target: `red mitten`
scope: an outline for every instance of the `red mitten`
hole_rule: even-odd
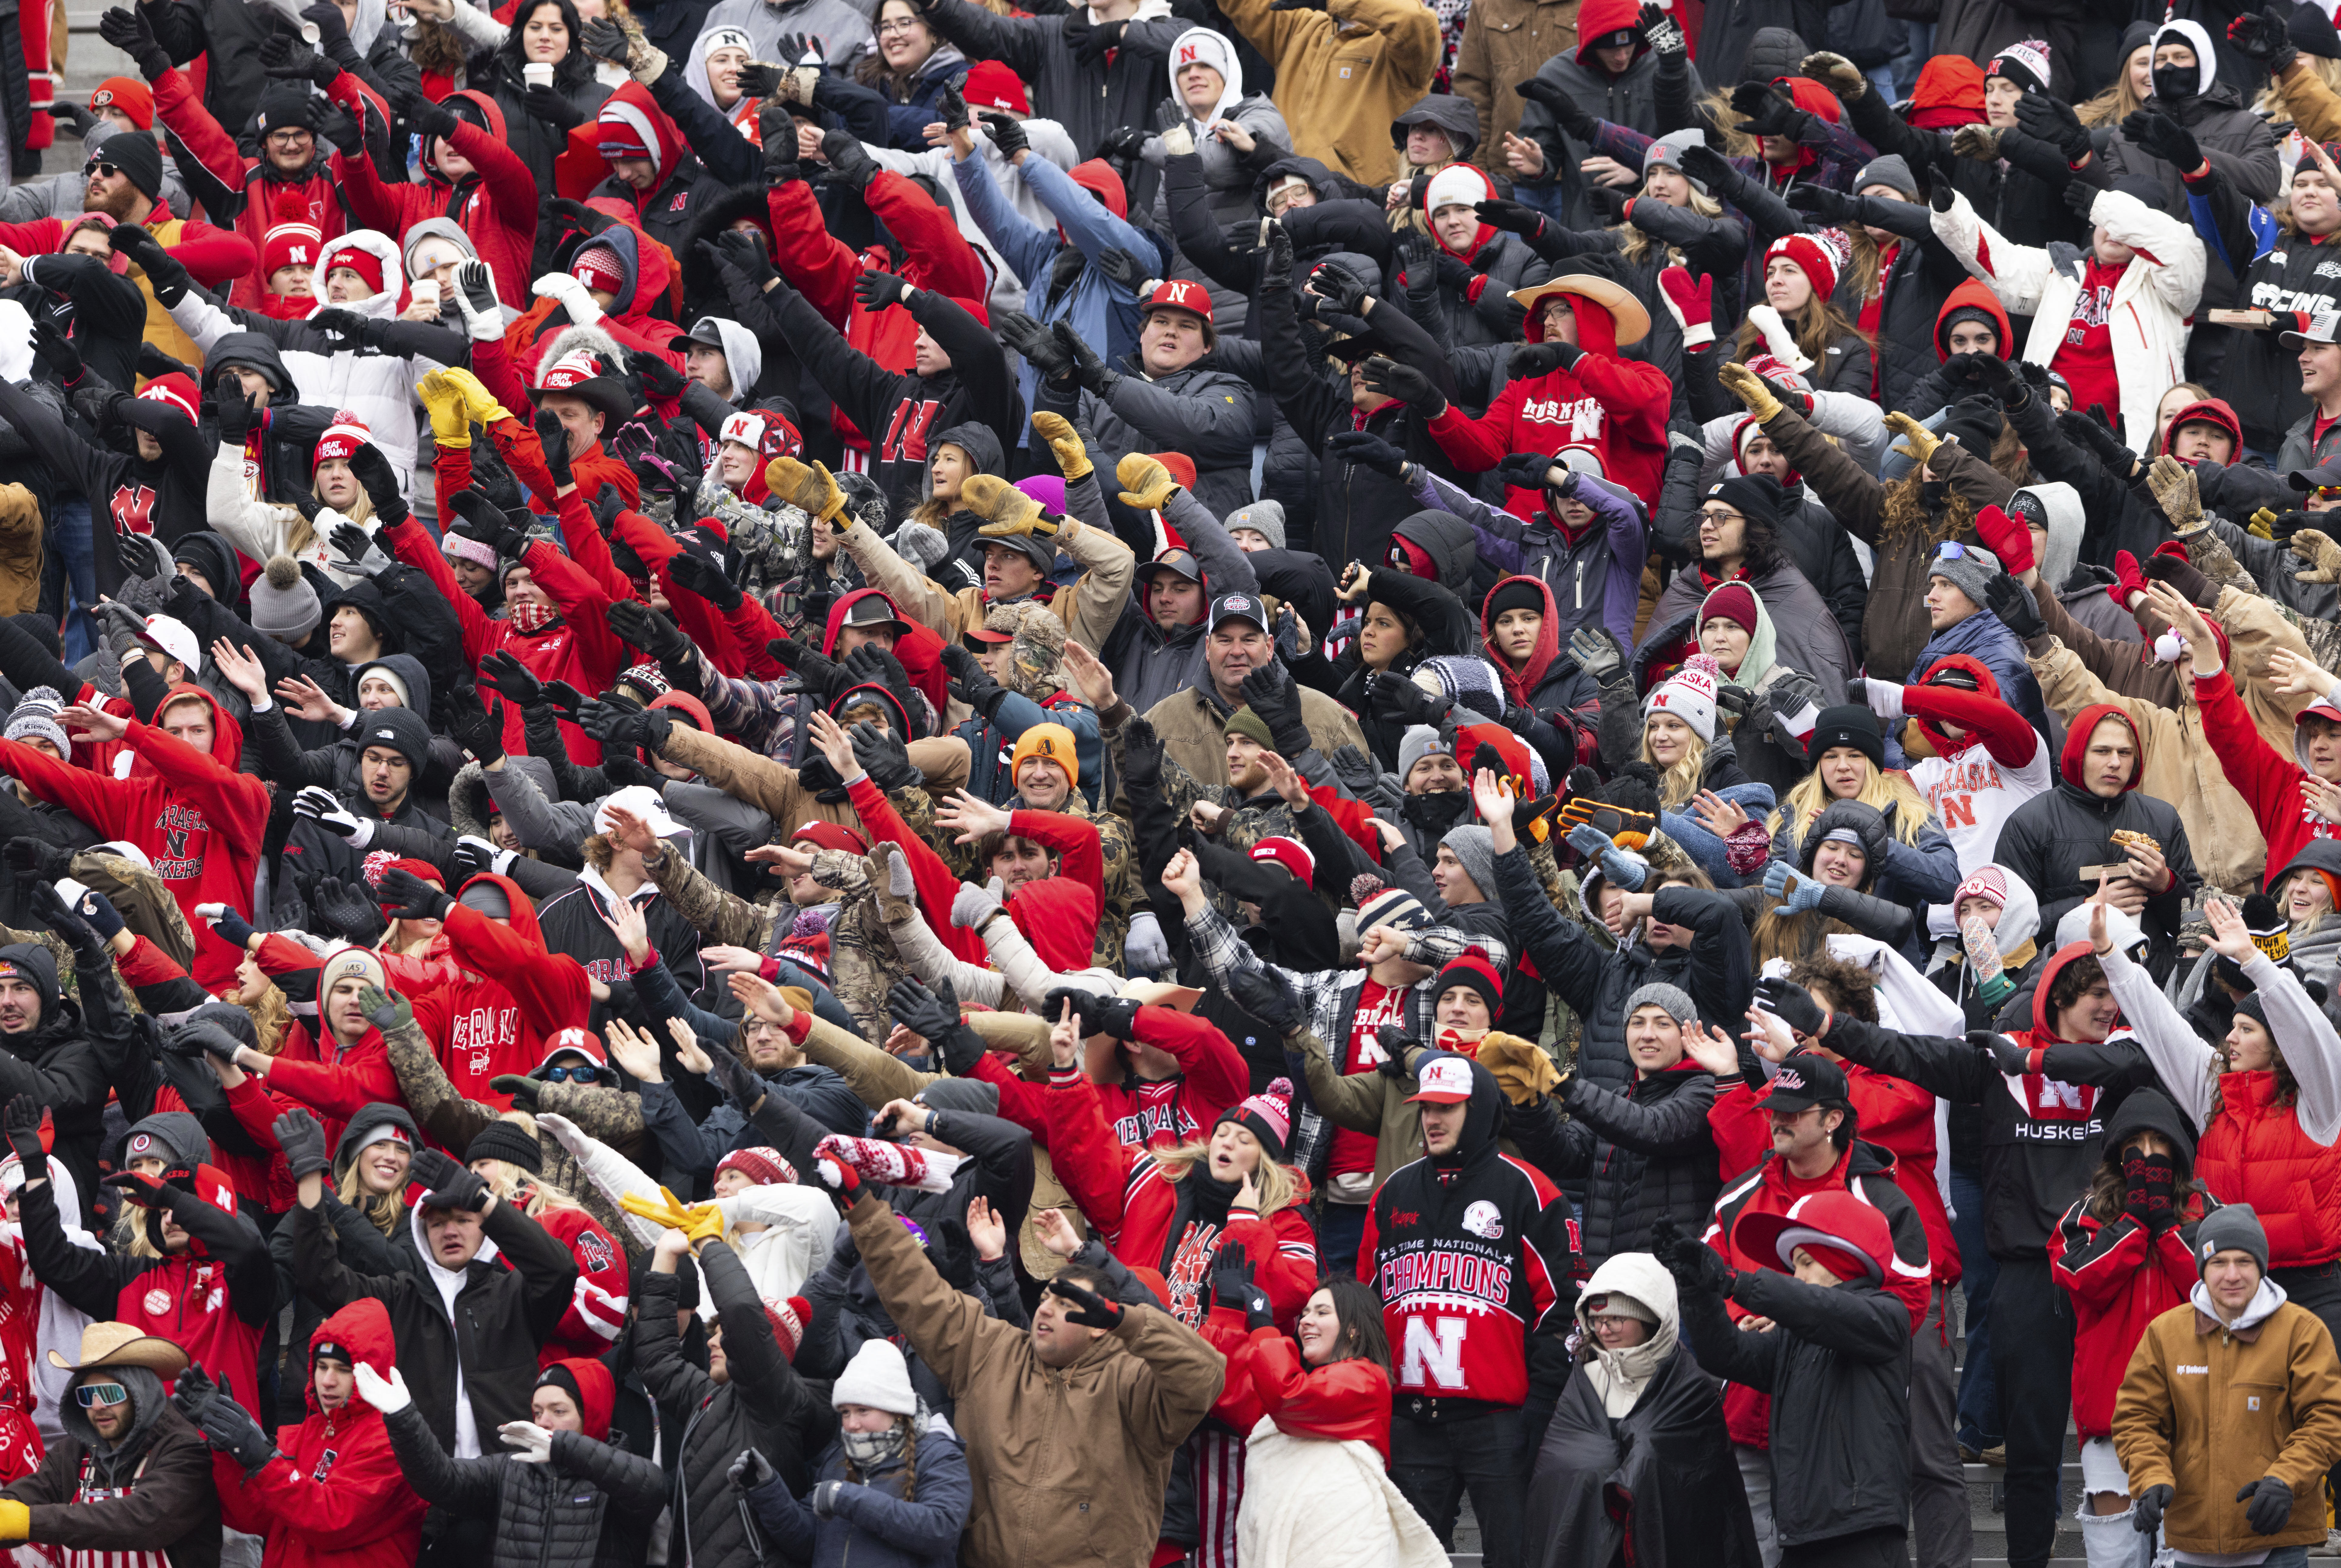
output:
[[[948,1186],[948,1169],[938,1170],[936,1159],[914,1146],[881,1140],[829,1135],[816,1146],[816,1152],[849,1166],[862,1180],[885,1185],[938,1190],[937,1180]]]
[[[2114,600],[2127,611],[2134,610],[2134,599],[2146,593],[2147,586],[2135,558],[2129,551],[2118,551],[2114,563],[2117,581],[2110,591]]]
[[[2181,540],[2174,539],[2162,542],[2152,554],[2157,557],[2170,557],[2184,561],[2190,560],[2187,546]]]
[[[1694,349],[1713,343],[1715,335],[1712,322],[1714,276],[1703,276],[1694,283],[1686,267],[1674,266],[1662,270],[1659,280],[1665,304],[1680,327],[1685,348]]]
[[[2014,575],[2020,575],[2033,567],[2036,558],[2029,527],[2019,520],[2011,518],[1998,506],[1986,506],[1976,515],[1976,528],[1984,543],[2000,561],[2004,570]]]

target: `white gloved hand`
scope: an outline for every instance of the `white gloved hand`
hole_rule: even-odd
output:
[[[495,342],[503,337],[505,328],[501,304],[491,303],[484,310],[473,303],[466,284],[478,287],[492,303],[495,299],[492,265],[481,260],[459,263],[453,280],[442,294],[463,319],[468,337],[474,342]]]
[[[532,284],[532,292],[536,297],[555,299],[568,311],[573,326],[593,326],[602,318],[603,312],[581,280],[572,273],[546,273]]]
[[[1172,958],[1156,916],[1151,909],[1141,909],[1132,914],[1125,947],[1126,969],[1132,974],[1154,974],[1170,966]]]
[[[1745,319],[1758,328],[1765,342],[1769,353],[1800,373],[1812,368],[1813,362],[1798,346],[1793,333],[1788,331],[1776,309],[1767,303],[1751,306],[1745,313]]]
[[[223,902],[201,903],[193,907],[193,912],[197,918],[205,921],[207,925],[214,925],[230,912],[227,906]]]
[[[511,1456],[516,1464],[545,1464],[550,1462],[552,1435],[550,1431],[532,1422],[514,1421],[503,1424],[498,1427],[499,1435],[505,1444],[518,1451]]]
[[[370,844],[374,833],[374,822],[346,809],[330,789],[313,785],[301,789],[294,797],[294,809],[295,815],[314,821],[347,840],[353,848],[363,849]]]
[[[360,1362],[354,1369],[354,1380],[359,1395],[384,1414],[393,1414],[411,1406],[412,1398],[401,1371],[393,1364],[389,1378],[385,1380],[364,1362]]]
[[[1900,683],[1868,678],[1865,680],[1866,701],[1870,710],[1881,719],[1898,719],[1904,717],[1904,689]]]

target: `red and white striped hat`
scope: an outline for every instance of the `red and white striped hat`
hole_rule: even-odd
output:
[[[313,452],[313,473],[326,461],[351,459],[359,447],[371,442],[370,428],[345,409],[337,413],[334,422],[321,436]]]

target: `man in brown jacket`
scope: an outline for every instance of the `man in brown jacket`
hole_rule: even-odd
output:
[[[2194,1245],[2200,1277],[2188,1303],[2155,1317],[2131,1356],[2113,1412],[2112,1438],[2134,1501],[2132,1523],[2142,1533],[2162,1525],[2169,1547],[2197,1557],[2266,1552],[2265,1568],[2300,1568],[2309,1544],[2322,1543],[2326,1523],[2316,1484],[2341,1448],[2341,1365],[2324,1323],[2266,1278],[2269,1245],[2252,1207],[2238,1203],[2202,1220]]]
[[[1217,1398],[1225,1378],[1225,1358],[1165,1311],[1115,1303],[1105,1278],[1080,1265],[1069,1265],[1051,1280],[1025,1331],[988,1316],[978,1301],[947,1285],[886,1203],[862,1189],[853,1173],[823,1157],[822,1177],[849,1200],[848,1223],[881,1301],[921,1357],[944,1380],[955,1400],[955,1424],[966,1443],[974,1496],[961,1560],[971,1568],[1010,1568],[1071,1563],[1143,1563],[1158,1542],[1172,1457]]]

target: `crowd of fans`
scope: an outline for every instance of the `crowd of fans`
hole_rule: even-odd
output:
[[[2294,1568],[2341,1551],[2341,40],[2326,8],[1571,0],[138,0],[101,25],[136,70],[54,110],[85,162],[43,179],[15,115],[0,253],[0,1550],[50,1568],[398,1568],[404,1564],[1431,1566],[1469,1513],[1488,1568],[1967,1568],[1969,1464],[2003,1481],[2007,1563],[2041,1568],[2077,1534],[2090,1567]]]

